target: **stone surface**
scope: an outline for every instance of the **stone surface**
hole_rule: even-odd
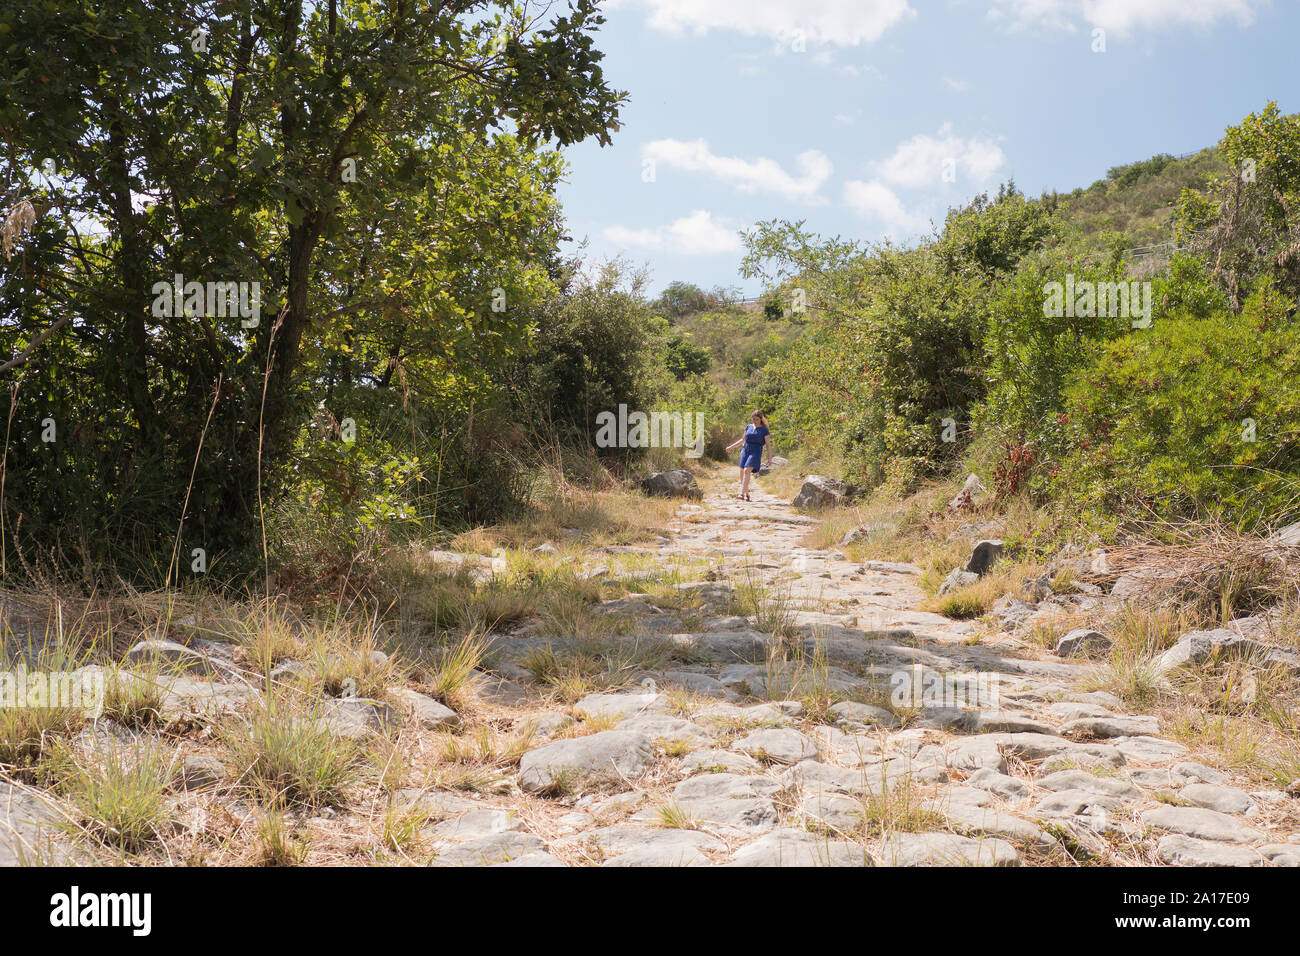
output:
[[[1011,844],[998,838],[974,838],[946,833],[906,833],[892,835],[882,841],[877,855],[881,865],[890,866],[1018,866],[1020,861],[1019,854]]]
[[[998,539],[987,539],[978,542],[974,547],[971,555],[964,569],[981,577],[987,574],[995,563],[1005,550],[1005,545],[1003,541]]]
[[[144,666],[155,668],[166,674],[190,673],[207,677],[217,676],[222,672],[211,658],[180,643],[161,639],[150,639],[140,641],[129,649],[123,660],[127,666]]]
[[[1161,861],[1175,866],[1224,867],[1256,866],[1264,864],[1265,859],[1259,852],[1251,848],[1193,838],[1176,834],[1169,834],[1160,839],[1157,849],[1157,856]]]
[[[1196,806],[1228,814],[1246,814],[1255,810],[1257,805],[1248,793],[1233,788],[1210,784],[1194,783],[1183,787],[1179,792],[1179,798]]]
[[[1247,843],[1265,840],[1263,833],[1244,824],[1232,816],[1212,810],[1195,807],[1162,806],[1145,812],[1141,815],[1141,822],[1146,825],[1198,839],[1234,843]]]
[[[741,738],[733,744],[732,749],[752,756],[758,760],[789,764],[793,764],[806,759],[815,759],[818,755],[818,747],[813,739],[796,730],[785,728],[773,728],[756,731]]]
[[[530,834],[514,831],[507,831],[486,836],[460,843],[446,845],[437,850],[431,864],[435,866],[485,866],[523,859],[546,849],[546,844],[539,838]]]
[[[460,719],[455,711],[427,695],[402,687],[389,688],[389,696],[398,705],[399,709],[406,713],[421,726],[430,729],[453,728],[459,725]]]
[[[728,866],[739,867],[759,867],[872,866],[873,862],[869,853],[853,843],[799,829],[777,829],[758,838],[737,851]]]
[[[1103,656],[1109,652],[1113,642],[1102,633],[1088,628],[1076,628],[1060,638],[1055,647],[1055,652],[1058,656],[1065,657],[1075,656],[1098,657]]]
[[[652,740],[644,734],[634,732],[610,730],[583,737],[553,741],[526,753],[520,761],[519,785],[527,792],[536,792],[593,782],[621,781],[638,777],[651,765],[654,753]]]

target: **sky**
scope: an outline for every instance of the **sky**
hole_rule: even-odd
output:
[[[584,257],[595,262],[617,256],[650,268],[652,295],[674,280],[761,293],[761,283],[741,279],[741,231],[764,219],[803,220],[813,232],[866,241],[914,242],[949,209],[1012,178],[1025,194],[1086,187],[1113,167],[1162,153],[1185,154],[1216,143],[1226,128],[1275,99],[1285,113],[1300,111],[1295,42],[1300,36],[1300,1],[1281,0],[606,0],[598,42],[608,83],[629,94],[612,147],[585,142],[564,151],[571,168],[560,192],[574,244],[586,240]]]

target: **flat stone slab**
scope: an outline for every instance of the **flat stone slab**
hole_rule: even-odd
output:
[[[1179,797],[1199,807],[1229,814],[1246,814],[1255,810],[1257,805],[1250,795],[1238,789],[1210,784],[1194,783],[1183,787],[1179,792]]]
[[[579,700],[574,709],[578,713],[598,717],[620,718],[624,719],[645,713],[662,712],[667,709],[667,702],[659,693],[650,694],[591,694]]]
[[[721,771],[731,773],[745,773],[761,769],[761,765],[755,760],[747,755],[724,750],[704,749],[691,752],[683,757],[680,766],[683,771],[690,772],[704,771],[714,773]]]
[[[753,732],[738,740],[733,744],[731,749],[751,755],[756,759],[788,764],[792,764],[809,759],[816,759],[819,753],[816,741],[801,732],[788,728],[772,728]]]
[[[654,758],[653,741],[648,735],[632,731],[610,730],[583,737],[553,741],[526,753],[520,761],[519,785],[527,792],[538,792],[569,784],[598,781],[619,781],[640,776],[647,770]]]
[[[1008,801],[1020,801],[1029,795],[1029,789],[1024,782],[1016,778],[985,767],[977,771],[965,780],[967,786],[991,792]]]
[[[881,842],[877,856],[883,866],[1018,866],[1020,862],[1019,854],[1011,844],[998,838],[979,839],[946,833],[905,833],[892,835]]]
[[[1155,717],[1132,716],[1095,716],[1078,718],[1067,722],[1060,729],[1062,734],[1104,738],[1151,736],[1159,733],[1159,722]]]
[[[1141,798],[1142,794],[1133,784],[1125,780],[1113,777],[1103,777],[1080,770],[1061,770],[1035,781],[1036,786],[1053,791],[1075,790],[1100,795],[1116,797],[1127,800],[1135,800]]]
[[[771,831],[738,850],[727,867],[802,867],[825,866],[848,867],[873,865],[873,860],[865,849],[853,843],[799,829],[784,828]]]
[[[523,858],[546,849],[546,844],[535,835],[511,831],[486,836],[463,843],[453,844],[438,850],[430,865],[437,866],[488,866]]]
[[[1208,840],[1232,843],[1262,842],[1267,838],[1262,832],[1248,827],[1232,816],[1212,810],[1196,807],[1163,806],[1144,812],[1141,816],[1141,822],[1146,825],[1202,840]]]
[[[1157,855],[1161,861],[1174,866],[1223,867],[1257,866],[1265,864],[1265,857],[1259,852],[1250,848],[1217,842],[1198,839],[1176,834],[1169,834],[1160,839],[1157,849]]]

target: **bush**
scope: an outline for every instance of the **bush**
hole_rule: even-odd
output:
[[[1087,507],[1117,518],[1150,512],[1172,519],[1214,515],[1242,529],[1295,518],[1300,509],[1300,336],[1287,301],[1268,290],[1253,297],[1241,315],[1223,314],[1205,319],[1173,318],[1106,346],[1068,388],[1064,423],[1072,448],[1051,479],[1066,507]]]

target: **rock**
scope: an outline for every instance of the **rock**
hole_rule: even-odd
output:
[[[1055,652],[1058,656],[1065,657],[1075,656],[1100,657],[1108,654],[1112,646],[1112,641],[1102,633],[1088,628],[1079,628],[1069,632],[1056,643]]]
[[[1262,666],[1277,665],[1300,674],[1300,653],[1292,649],[1267,645],[1227,628],[1220,628],[1211,630],[1187,632],[1175,644],[1154,661],[1153,667],[1158,674],[1165,674],[1179,668],[1203,663],[1211,659],[1247,659]]]
[[[891,835],[881,842],[879,855],[882,865],[891,866],[1019,866],[1020,856],[1012,845],[1000,839],[977,839],[945,833],[902,833]]]
[[[813,793],[803,799],[800,806],[800,813],[828,827],[842,831],[851,831],[863,824],[864,816],[862,803],[849,797],[823,793]]]
[[[1111,716],[1107,717],[1086,717],[1066,722],[1060,729],[1062,734],[1101,738],[1133,737],[1154,735],[1159,732],[1159,723],[1155,717],[1130,716]]]
[[[522,858],[546,850],[546,844],[536,836],[516,831],[506,831],[485,836],[438,850],[431,864],[437,866],[488,866]]]
[[[1195,807],[1162,806],[1145,812],[1141,816],[1141,821],[1146,825],[1202,840],[1209,840],[1232,843],[1245,843],[1264,841],[1265,835],[1259,831],[1246,826],[1232,816],[1212,810]]]
[[[527,725],[532,726],[534,737],[543,739],[553,736],[565,728],[574,724],[575,720],[567,714],[555,712],[541,714],[527,721]]]
[[[972,473],[967,478],[958,494],[948,504],[948,510],[957,510],[976,506],[983,502],[987,496],[987,491],[978,477]]]
[[[203,790],[218,786],[225,774],[225,767],[219,759],[210,755],[199,754],[186,756],[176,771],[173,781],[174,788],[187,791]]]
[[[136,643],[126,654],[124,660],[127,665],[157,667],[166,674],[188,673],[211,677],[218,676],[222,671],[209,657],[177,642],[159,639],[148,639]]]
[[[763,835],[739,850],[727,866],[738,867],[751,867],[872,866],[873,862],[865,850],[853,843],[798,829],[782,828]]]
[[[1258,848],[1261,855],[1275,865],[1289,867],[1300,867],[1300,845],[1293,844],[1267,844]]]
[[[1196,806],[1228,814],[1246,814],[1255,810],[1257,805],[1248,794],[1238,789],[1210,784],[1195,783],[1186,786],[1179,791],[1180,797]]]
[[[989,768],[984,768],[977,771],[966,779],[967,786],[976,788],[994,793],[1006,800],[1014,802],[1021,800],[1028,796],[1029,789],[1022,781]]]
[[[1030,822],[1008,814],[962,802],[937,800],[926,802],[926,808],[943,815],[950,829],[965,835],[984,835],[1022,842],[1049,845],[1054,842],[1041,829]]]
[[[359,736],[367,732],[387,733],[395,728],[397,722],[394,708],[385,702],[366,698],[340,698],[327,700],[323,703],[321,717],[342,736]]]
[[[841,720],[847,720],[869,725],[874,724],[886,727],[896,727],[899,721],[896,715],[884,708],[852,701],[843,701],[833,705],[828,709],[832,715]]]
[[[573,839],[579,848],[605,863],[632,854],[631,858],[618,865],[625,866],[658,865],[681,865],[670,862],[647,862],[657,857],[661,860],[687,859],[694,860],[699,851],[726,852],[726,844],[718,838],[697,830],[625,826],[609,826],[577,835]]]
[[[1076,816],[1095,813],[1095,807],[1104,810],[1117,809],[1123,805],[1123,801],[1118,797],[1077,789],[1066,789],[1048,796],[1038,802],[1034,808],[1035,812],[1049,816]]]
[[[27,865],[48,861],[64,819],[55,807],[36,792],[0,779],[0,867]]]
[[[1160,839],[1157,849],[1157,855],[1161,861],[1171,865],[1208,867],[1215,866],[1234,867],[1262,865],[1265,859],[1262,854],[1250,848],[1197,839],[1177,834],[1169,834]]]
[[[919,576],[923,573],[922,569],[912,564],[883,561],[865,561],[862,567],[863,571],[886,574],[898,574],[912,576]]]
[[[958,591],[975,583],[979,580],[979,575],[962,568],[954,568],[947,576],[941,584],[937,593],[941,596]]]
[[[1274,543],[1287,547],[1300,547],[1300,522],[1296,522],[1281,529],[1270,536],[1269,540]]]
[[[741,775],[721,773],[695,776],[678,783],[673,792],[674,800],[683,803],[699,800],[725,798],[744,798],[767,797],[781,790],[781,783],[772,777],[761,775]]]
[[[1018,733],[1037,733],[1047,735],[1054,735],[1057,731],[1048,723],[1031,719],[1014,712],[1004,711],[977,711],[970,725],[972,732],[977,733],[999,732]]]
[[[642,479],[640,483],[641,490],[648,495],[666,497],[684,497],[698,500],[703,497],[701,490],[690,472],[680,468],[651,474]]]
[[[1116,749],[1126,757],[1131,759],[1149,762],[1166,762],[1186,752],[1187,748],[1180,743],[1150,736],[1117,737],[1115,743]]]
[[[387,694],[399,707],[410,715],[421,726],[428,729],[452,728],[460,725],[460,718],[455,711],[425,694],[403,687],[390,687]]]
[[[295,660],[284,660],[270,671],[269,675],[271,682],[284,683],[295,681],[305,681],[311,678],[317,672],[317,668],[308,662]]]
[[[804,791],[814,793],[828,791],[837,791],[848,794],[863,794],[869,792],[880,792],[872,789],[870,781],[875,776],[864,771],[832,766],[809,759],[798,763],[788,771],[786,777],[800,786]]]
[[[736,741],[730,749],[749,754],[761,761],[793,764],[803,760],[814,759],[818,756],[818,748],[816,742],[799,731],[786,728],[773,728],[755,731]]]
[[[980,540],[975,546],[971,556],[967,563],[965,570],[980,577],[986,575],[1005,549],[1004,541],[998,539]]]
[[[626,718],[649,712],[661,712],[667,709],[667,703],[657,692],[646,694],[591,694],[579,700],[574,709],[576,713],[600,717]]]
[[[701,771],[710,772],[744,773],[760,769],[761,765],[752,758],[744,754],[714,749],[703,749],[688,754],[682,759],[681,769],[689,773]]]
[[[605,861],[602,865],[608,867],[670,866],[675,867],[698,866],[710,866],[713,862],[697,848],[690,845],[650,844],[636,848]]]
[[[565,867],[564,863],[548,853],[537,851],[529,852],[518,858],[508,859],[503,862],[490,864],[494,867]]]
[[[1060,792],[1073,790],[1092,794],[1116,797],[1127,800],[1135,800],[1141,797],[1140,791],[1130,783],[1118,778],[1097,776],[1081,770],[1063,770],[1051,774],[1037,781],[1037,786],[1048,790]]]
[[[523,825],[513,812],[494,808],[474,809],[457,817],[443,821],[432,828],[431,835],[440,840],[462,841],[478,839],[496,834],[515,831],[523,831]]]
[[[643,733],[659,744],[672,744],[681,742],[690,747],[705,747],[713,742],[712,734],[698,725],[683,719],[660,714],[643,714],[620,721],[618,729]]]
[[[647,735],[628,731],[610,730],[584,737],[554,741],[526,753],[520,761],[519,785],[527,792],[538,792],[575,785],[589,781],[616,781],[640,776],[652,764],[654,753],[653,742]]]
[[[833,478],[817,475],[809,475],[804,481],[800,491],[792,502],[793,507],[802,509],[815,510],[849,503],[861,494],[861,490],[855,485]]]

